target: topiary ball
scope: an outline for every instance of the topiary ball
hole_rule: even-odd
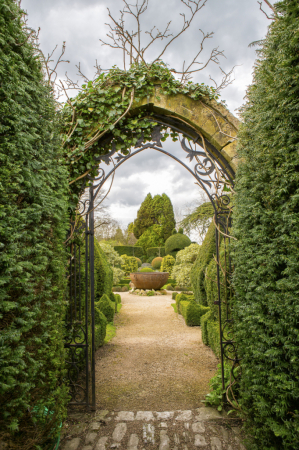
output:
[[[149,267],[145,267],[141,269],[140,268],[139,272],[154,272],[153,269],[152,269]]]
[[[141,267],[142,263],[141,259],[140,259],[137,257],[135,257],[136,261],[137,259],[138,267]]]
[[[157,257],[153,259],[152,263],[151,263],[154,270],[158,270],[160,269],[163,258],[161,257]]]
[[[165,245],[165,251],[166,255],[175,253],[191,245],[191,241],[188,236],[185,235],[180,233],[171,236],[166,240]]]

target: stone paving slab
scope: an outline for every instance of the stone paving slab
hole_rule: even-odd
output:
[[[195,410],[161,411],[98,411],[88,414],[75,413],[70,415],[64,426],[59,450],[107,450],[111,449],[128,450],[191,450],[195,449],[212,450],[247,450],[242,443],[243,436],[240,427],[240,421],[229,419],[212,408],[204,407]]]

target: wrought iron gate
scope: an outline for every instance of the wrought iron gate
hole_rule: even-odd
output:
[[[143,135],[138,139],[135,149],[130,149],[127,155],[120,154],[112,140],[111,145],[111,151],[107,154],[94,158],[98,173],[96,179],[91,179],[87,176],[83,182],[83,191],[86,185],[86,178],[89,182],[89,198],[81,201],[71,223],[71,229],[66,243],[69,247],[68,304],[68,310],[66,318],[66,340],[68,375],[71,397],[71,405],[83,405],[94,410],[96,405],[95,386],[95,368],[94,303],[95,299],[94,288],[94,210],[97,196],[107,180],[121,164],[136,154],[146,149],[151,148],[165,154],[178,162],[185,167],[196,180],[198,185],[206,192],[214,208],[214,216],[216,247],[217,279],[218,299],[214,302],[218,305],[219,313],[220,347],[222,374],[222,384],[227,393],[228,400],[235,407],[233,398],[232,387],[236,382],[236,376],[241,373],[235,369],[239,364],[235,343],[232,336],[232,316],[231,311],[233,293],[231,283],[232,266],[230,255],[230,236],[232,208],[231,203],[231,195],[226,193],[227,185],[233,188],[233,179],[226,169],[227,163],[220,153],[216,159],[217,151],[200,133],[195,137],[192,129],[193,135],[188,134],[188,129],[184,129],[184,134],[181,138],[181,147],[191,162],[194,158],[195,164],[193,170],[176,157],[163,149],[161,141],[162,137],[161,127],[166,125],[158,115],[154,120],[159,124],[153,128],[151,143],[143,143]],[[225,385],[224,370],[224,362],[225,358],[232,364],[231,379],[228,385]],[[167,125],[174,131],[180,132],[172,118],[172,123]],[[112,168],[106,175],[102,163],[109,166],[112,162]],[[224,265],[221,261],[220,252],[222,244],[224,251]],[[189,147],[186,141],[186,136],[189,140]],[[200,149],[195,148],[199,142]]]
[[[94,218],[93,195],[93,187],[89,188],[89,198],[81,201],[71,222],[71,227],[67,241],[69,253],[68,293],[67,300],[66,327],[65,346],[67,354],[67,373],[71,396],[70,405],[80,405],[94,410],[96,406],[95,385],[95,340],[94,331],[95,327],[94,318]]]

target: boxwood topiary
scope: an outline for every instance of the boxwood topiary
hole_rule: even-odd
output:
[[[138,266],[138,268],[141,267],[142,263],[141,259],[136,257],[134,258],[136,259]]]
[[[111,302],[111,301],[107,294],[104,294],[101,298],[100,300],[95,303],[95,307],[99,309],[105,316],[107,318],[108,322],[113,322],[114,315],[115,311],[115,306],[113,302]]]
[[[181,250],[190,245],[191,245],[191,241],[188,236],[185,235],[180,233],[179,233],[172,235],[166,240],[165,245],[165,251],[166,255],[176,253]]]
[[[154,270],[149,267],[144,267],[140,269],[139,272],[144,272],[142,273],[149,272],[154,272]]]
[[[105,341],[107,323],[108,323],[107,319],[101,310],[96,306],[95,307],[95,344],[96,348],[100,347],[100,346],[104,345],[104,339]]]
[[[157,257],[153,259],[151,263],[154,270],[159,270],[161,267],[162,262],[163,258],[161,257]]]
[[[202,316],[206,314],[209,310],[209,308],[198,304],[193,301],[184,301],[184,300],[179,303],[180,313],[184,318],[187,326],[200,326],[201,322],[200,321]]]
[[[201,304],[207,306],[207,297],[204,283],[205,279],[205,272],[208,265],[216,252],[215,235],[215,227],[213,223],[211,223],[208,229],[207,233],[203,242],[199,250],[197,258],[191,271],[191,281],[194,293],[196,302]]]

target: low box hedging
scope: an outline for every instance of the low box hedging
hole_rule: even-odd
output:
[[[172,295],[172,299],[175,300],[176,300],[176,296],[180,294],[177,292],[173,292]]]
[[[213,351],[217,357],[220,357],[220,343],[219,326],[219,322],[211,320],[212,313],[210,310],[202,316],[200,321],[202,333],[202,339],[204,344],[210,346]]]
[[[105,341],[107,323],[108,323],[107,319],[101,310],[96,306],[95,309],[95,347],[98,348],[103,345],[104,345],[104,339]]]
[[[188,295],[181,293],[179,294],[177,294],[175,298],[177,309],[177,310],[180,314],[180,307],[179,305],[181,301],[192,301],[194,300],[194,296]]]
[[[196,302],[201,304],[207,307],[207,299],[206,290],[204,285],[205,279],[205,274],[206,268],[210,262],[216,252],[215,235],[215,227],[212,221],[210,225],[204,240],[200,247],[198,255],[196,260],[191,271],[191,281]]]
[[[151,247],[147,249],[147,258],[151,257],[151,256],[155,258],[156,257],[164,257],[165,255],[165,248],[163,247]]]
[[[114,246],[114,250],[116,250],[120,256],[125,255],[130,256],[134,256],[138,258],[140,258],[143,256],[144,252],[142,247],[128,246]]]
[[[99,309],[105,316],[108,322],[113,322],[114,315],[115,311],[115,303],[111,301],[107,294],[104,294],[98,302],[95,302],[95,307]]]
[[[121,296],[118,294],[114,294],[115,299],[117,304],[120,304],[121,302]]]
[[[209,308],[198,304],[193,301],[182,301],[179,303],[180,313],[184,318],[187,326],[200,326],[201,324],[200,320],[202,316],[206,314],[209,310]]]

